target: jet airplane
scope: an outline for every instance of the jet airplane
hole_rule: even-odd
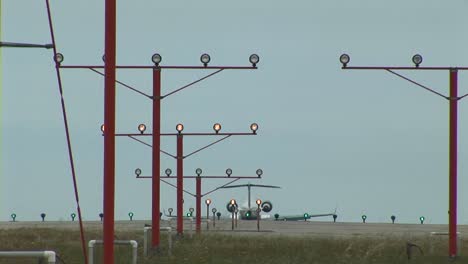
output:
[[[240,219],[245,220],[256,220],[259,216],[257,211],[258,207],[251,206],[251,187],[270,188],[282,188],[278,186],[253,184],[247,183],[249,184],[234,185],[230,185],[221,187],[222,188],[234,188],[247,187],[248,191],[247,207],[240,207],[239,209],[237,203],[233,206],[229,201],[226,207],[229,212],[232,213],[237,209],[240,215]],[[272,210],[273,206],[270,201],[263,201],[260,205],[260,210],[267,213]],[[264,216],[260,215],[261,218],[265,218]]]

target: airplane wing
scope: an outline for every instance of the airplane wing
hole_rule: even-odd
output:
[[[230,188],[247,187],[256,187],[273,188],[282,188],[279,186],[267,185],[251,184],[243,184],[239,185],[231,185],[220,187],[223,188]]]
[[[337,214],[335,213],[326,213],[324,214],[311,214],[295,215],[279,216],[278,218],[274,218],[277,220],[288,221],[302,221],[310,219],[316,217],[320,217],[333,216]]]
[[[335,214],[333,213],[328,213],[326,214],[321,214],[309,215],[309,218],[308,219],[315,217],[321,217],[328,216],[332,216]]]

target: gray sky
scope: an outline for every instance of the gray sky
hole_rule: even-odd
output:
[[[190,175],[199,166],[206,175],[220,175],[230,166],[237,175],[254,174],[257,167],[265,170],[263,179],[252,183],[281,185],[279,190],[254,190],[253,197],[273,201],[273,213],[285,214],[322,213],[336,210],[341,221],[360,221],[361,214],[367,214],[369,222],[390,221],[390,215],[395,214],[399,222],[416,223],[423,214],[429,223],[447,223],[448,195],[448,102],[409,83],[382,71],[343,71],[337,57],[345,52],[351,55],[351,65],[393,65],[410,66],[413,53],[423,54],[425,66],[466,66],[468,37],[465,33],[468,18],[465,13],[468,3],[461,0],[448,1],[425,0],[403,1],[360,0],[294,1],[241,0],[233,2],[211,1],[118,1],[118,24],[117,63],[151,65],[151,55],[158,51],[163,57],[163,65],[198,65],[201,53],[210,53],[212,65],[248,65],[249,54],[259,53],[261,60],[257,71],[226,71],[163,101],[162,132],[174,132],[176,123],[184,123],[186,132],[210,132],[214,122],[221,122],[224,131],[247,132],[252,121],[259,124],[259,136],[232,138],[185,161],[185,172]],[[68,219],[75,206],[57,84],[51,50],[2,49],[2,129],[0,219],[7,220],[14,211],[20,220],[38,220],[40,212],[46,212],[49,219]],[[62,70],[65,97],[70,126],[83,215],[85,219],[97,219],[102,209],[103,140],[99,128],[103,120],[103,78],[88,70]],[[64,64],[100,64],[104,48],[104,1],[83,0],[79,1],[51,1],[58,52],[65,54]],[[127,212],[134,211],[136,219],[150,219],[151,205],[150,180],[135,180],[133,171],[139,166],[147,176],[151,173],[150,148],[128,139],[116,138],[116,219],[127,219]],[[44,1],[26,0],[21,1],[3,0],[1,14],[1,41],[50,43]],[[139,122],[151,126],[151,101],[118,85],[117,100],[117,133],[135,132]],[[461,100],[459,126],[459,223],[468,224],[467,143],[466,102]],[[168,92],[209,73],[205,71],[163,71],[163,92]],[[406,72],[408,76],[446,94],[448,90],[448,72]],[[118,71],[118,79],[151,94],[151,71],[127,71]],[[246,200],[246,190],[231,190],[210,194],[214,206],[226,213],[225,206],[230,198]],[[163,184],[161,208],[175,207],[175,189]],[[188,152],[214,140],[186,138],[185,147]],[[163,138],[163,149],[175,154],[175,138]],[[460,94],[468,93],[466,72],[459,73]],[[221,179],[203,182],[203,192],[227,182]],[[175,160],[163,157],[162,168],[175,168]],[[185,209],[196,205],[194,199],[186,197]],[[194,192],[194,181],[186,180],[186,188]]]

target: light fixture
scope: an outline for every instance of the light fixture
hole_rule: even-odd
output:
[[[422,215],[420,218],[419,216],[420,223],[423,224],[425,219],[424,215],[423,217]]]
[[[157,66],[159,66],[159,64],[162,60],[162,58],[160,54],[156,53],[152,55],[152,59],[151,57],[153,63]]]
[[[415,67],[420,67],[418,66],[422,63],[423,59],[421,55],[419,54],[417,54],[413,56],[412,59],[412,60],[415,65]]]
[[[168,208],[169,216],[171,216],[173,211],[173,208]]]
[[[61,64],[63,62],[64,58],[63,54],[59,53],[56,53],[54,57],[55,62],[59,64]]]
[[[258,200],[257,198],[256,203],[259,207],[260,206],[262,202],[259,198]]]
[[[176,125],[176,130],[177,130],[179,134],[183,131],[184,127],[183,125],[179,123],[179,124]]]
[[[194,212],[194,208],[190,207],[192,208],[189,208],[189,212],[192,214]]]
[[[231,199],[226,206],[227,211],[230,213],[234,213],[235,206],[236,202],[234,199]]]
[[[256,65],[259,61],[259,56],[256,54],[252,54],[251,56],[250,54],[249,60],[253,67],[256,67]]]
[[[210,205],[211,204],[211,200],[210,199],[206,199],[205,201],[206,205]]]
[[[248,219],[250,219],[251,213],[251,211],[249,210],[245,213],[245,217]]]
[[[106,58],[105,53],[103,56],[102,54],[102,58],[101,56],[103,62],[105,63],[106,62]]]
[[[105,126],[103,123],[100,128],[103,133],[104,133],[105,127]]]
[[[396,216],[394,215],[392,215],[391,218],[392,223],[394,224],[395,220],[396,220]]]
[[[146,125],[144,124],[139,124],[138,127],[138,129],[142,135],[144,133],[146,129]]]
[[[165,171],[165,173],[167,176],[168,177],[171,175],[172,171],[171,169],[167,168]]]
[[[201,61],[205,67],[207,67],[209,62],[211,61],[209,60],[211,60],[209,55],[205,53],[206,54],[202,54],[200,58]]]
[[[217,209],[216,208],[212,208],[212,212],[214,215],[217,211]]]
[[[131,222],[133,219],[134,213],[133,212],[129,212],[128,215],[130,219]]]
[[[140,168],[137,168],[135,171],[135,173],[137,177],[140,176],[142,172]]]
[[[347,67],[348,62],[349,64],[350,58],[348,54],[342,54],[339,59],[343,66],[343,68]]]
[[[367,216],[366,215],[362,215],[361,217],[364,224],[366,222]]]
[[[257,176],[260,177],[261,177],[261,176],[263,173],[262,169],[257,169],[256,172]]]
[[[256,133],[256,132],[258,129],[258,124],[256,123],[252,123],[250,126],[250,128],[255,135]]]
[[[226,173],[228,177],[230,177],[232,173],[232,169],[228,168],[227,170],[226,168]]]
[[[215,123],[213,126],[213,128],[216,133],[217,135],[221,129],[221,125],[219,123]]]
[[[202,173],[202,169],[201,168],[197,168],[196,171],[197,176],[200,176]]]

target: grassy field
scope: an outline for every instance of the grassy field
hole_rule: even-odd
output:
[[[174,240],[174,247],[172,256],[168,256],[166,238],[162,237],[163,243],[159,252],[152,253],[150,257],[143,257],[143,232],[128,231],[124,232],[116,231],[116,239],[133,239],[138,241],[139,245],[138,263],[188,263],[192,264],[203,263],[220,263],[268,263],[272,264],[303,263],[329,264],[374,263],[467,263],[468,249],[463,242],[461,252],[462,257],[452,262],[447,259],[447,245],[446,238],[412,237],[399,238],[385,237],[366,238],[362,237],[348,238],[319,238],[310,236],[290,237],[283,236],[235,235],[216,233]],[[84,263],[78,232],[69,230],[37,229],[24,228],[22,229],[0,230],[0,250],[53,250],[60,256],[58,263]],[[116,263],[130,263],[130,246],[116,246]],[[0,259],[0,263],[38,263],[33,259]],[[423,255],[414,247],[412,257],[408,261],[407,250],[407,242],[414,243],[422,249]],[[101,239],[101,231],[87,231],[86,240]],[[98,247],[95,251],[96,259],[95,263],[101,263],[102,249]]]

